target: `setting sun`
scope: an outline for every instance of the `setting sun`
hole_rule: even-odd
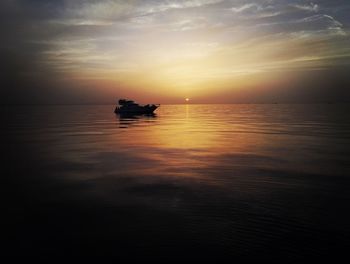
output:
[[[186,102],[190,102],[188,101],[191,99],[187,98],[185,100]]]

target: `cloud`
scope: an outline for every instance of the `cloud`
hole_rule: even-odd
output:
[[[236,13],[240,13],[247,10],[252,9],[257,10],[255,11],[262,10],[262,6],[255,3],[249,3],[238,7],[232,7],[231,10]]]
[[[215,0],[167,1],[153,0],[149,1],[75,0],[46,1],[6,0],[0,2],[0,23],[2,38],[0,45],[0,53],[2,60],[2,87],[28,86],[26,94],[51,94],[44,91],[50,81],[53,87],[58,87],[64,82],[67,89],[57,88],[65,97],[77,84],[76,80],[102,80],[118,85],[118,90],[123,86],[138,89],[146,84],[158,87],[160,91],[165,91],[167,86],[182,82],[182,89],[201,89],[205,80],[217,80],[224,79],[232,83],[236,82],[235,76],[263,73],[269,74],[280,69],[288,71],[324,69],[333,65],[344,67],[349,64],[349,37],[350,17],[346,14],[350,3],[341,0],[333,1],[265,0],[257,1],[229,0]],[[11,96],[15,98],[19,88],[15,88],[16,93],[10,92]],[[142,79],[148,80],[141,84]],[[214,89],[220,89],[219,85]]]
[[[303,4],[291,4],[290,6],[294,7],[295,8],[300,10],[313,12],[317,12],[319,11],[319,7],[318,5],[311,2],[312,3],[301,5]]]
[[[223,0],[191,0],[189,1],[160,1],[158,4],[154,3],[153,5],[147,6],[146,11],[146,13],[151,13],[162,12],[173,9],[179,9],[194,8],[199,7],[206,6],[223,2]]]

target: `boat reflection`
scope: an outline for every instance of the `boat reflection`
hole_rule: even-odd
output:
[[[118,122],[119,127],[122,128],[128,128],[133,125],[140,122],[147,122],[151,120],[156,118],[158,116],[154,113],[148,114],[135,114],[126,113],[122,114],[118,114],[116,115]]]

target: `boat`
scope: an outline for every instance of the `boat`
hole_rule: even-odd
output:
[[[134,101],[133,100],[121,99],[118,102],[118,106],[116,107],[114,112],[117,114],[136,114],[134,115],[140,114],[138,115],[147,114],[151,114],[161,105],[157,104],[154,104],[140,105]]]

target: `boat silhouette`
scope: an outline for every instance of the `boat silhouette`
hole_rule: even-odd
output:
[[[120,99],[118,102],[118,107],[117,105],[114,111],[116,114],[127,115],[134,115],[151,114],[161,105],[157,104],[154,104],[140,105],[134,101],[125,99]]]

